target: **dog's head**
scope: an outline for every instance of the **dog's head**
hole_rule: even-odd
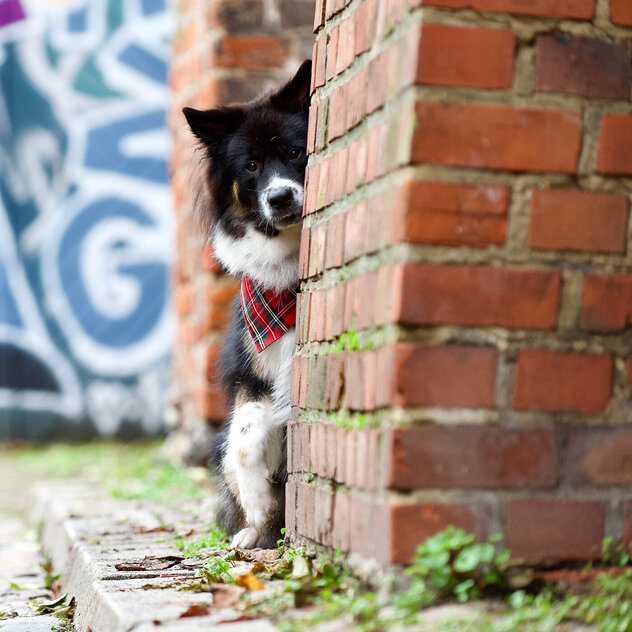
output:
[[[193,133],[202,143],[210,162],[207,177],[212,200],[211,222],[232,237],[240,237],[253,229],[269,237],[275,237],[284,229],[301,221],[304,174],[307,161],[306,148],[311,62],[305,61],[291,80],[277,91],[251,103],[201,111],[185,107],[183,112]]]

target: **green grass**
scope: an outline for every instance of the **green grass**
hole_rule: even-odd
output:
[[[6,469],[21,472],[30,479],[76,478],[82,481],[100,483],[114,497],[129,499],[150,498],[170,505],[180,500],[197,499],[208,493],[208,487],[205,483],[206,476],[197,476],[196,471],[175,465],[157,456],[159,442],[141,442],[119,443],[111,441],[97,441],[83,444],[67,444],[59,443],[40,447],[0,448],[0,460]]]

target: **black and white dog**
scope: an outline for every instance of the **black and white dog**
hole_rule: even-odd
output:
[[[208,218],[215,254],[229,273],[242,276],[242,289],[234,304],[234,312],[222,353],[221,364],[224,388],[227,392],[231,413],[214,447],[212,460],[218,467],[222,485],[217,517],[232,537],[232,546],[244,548],[275,546],[284,522],[284,490],[287,477],[285,447],[286,426],[290,415],[289,386],[290,366],[295,344],[296,292],[298,285],[298,261],[306,154],[311,62],[305,60],[292,80],[277,91],[251,103],[201,111],[190,108],[182,110],[192,131],[201,142],[209,160],[205,183],[210,201],[204,212]]]

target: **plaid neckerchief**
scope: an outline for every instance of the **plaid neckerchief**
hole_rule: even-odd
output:
[[[262,352],[265,348],[283,336],[296,323],[296,316],[297,290],[289,289],[279,292],[272,290],[265,290],[253,284],[245,274],[242,278],[241,293],[241,306],[246,326],[252,338],[258,353]]]

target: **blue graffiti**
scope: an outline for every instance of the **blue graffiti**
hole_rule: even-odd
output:
[[[59,248],[59,267],[61,283],[70,303],[72,311],[86,332],[91,332],[95,341],[110,348],[123,348],[138,342],[158,323],[168,297],[168,266],[161,261],[121,264],[116,272],[134,278],[141,290],[133,308],[121,318],[110,318],[94,307],[90,295],[82,281],[82,262],[81,249],[86,236],[99,224],[115,218],[124,218],[138,225],[139,229],[153,225],[153,220],[138,208],[123,200],[115,198],[103,198],[85,208],[66,229]],[[127,245],[118,242],[117,248],[123,250]]]
[[[97,433],[112,434],[126,421],[153,433],[161,427],[161,402],[167,389],[169,357],[173,325],[170,312],[169,281],[172,212],[167,180],[167,53],[173,26],[172,8],[165,0],[88,0],[46,7],[30,2],[26,14],[19,0],[0,0],[0,319],[0,439],[6,436],[5,413],[37,411],[38,424],[50,424],[51,432],[37,429],[37,436],[53,435],[58,417],[77,424],[88,422]],[[19,424],[11,423],[13,436],[20,436]]]

